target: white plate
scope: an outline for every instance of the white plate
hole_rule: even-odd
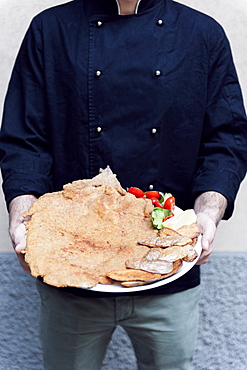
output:
[[[119,283],[115,283],[110,285],[106,285],[98,284],[94,287],[88,290],[90,290],[99,292],[114,293],[122,293],[142,291],[151,289],[159,287],[167,284],[176,280],[185,274],[196,264],[198,260],[202,250],[201,243],[201,236],[199,236],[196,244],[194,247],[198,255],[198,257],[192,262],[186,262],[184,261],[182,266],[181,269],[171,276],[168,277],[153,283],[135,287],[129,287],[129,288],[121,286]]]

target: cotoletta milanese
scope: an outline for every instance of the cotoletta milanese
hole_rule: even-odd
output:
[[[108,167],[92,179],[79,180],[64,186],[62,191],[45,194],[38,199],[24,215],[29,220],[25,222],[27,230],[27,244],[25,252],[25,258],[31,269],[31,274],[35,277],[42,277],[45,283],[59,287],[69,286],[83,288],[91,288],[98,284],[109,284],[119,280],[123,286],[135,286],[152,282],[170,275],[179,269],[186,258],[193,260],[196,256],[189,257],[183,245],[179,245],[176,250],[172,250],[173,245],[171,241],[168,248],[164,239],[166,249],[171,248],[172,255],[163,254],[164,249],[160,247],[161,239],[156,254],[149,252],[157,248],[150,247],[150,241],[154,242],[156,237],[165,238],[164,232],[161,237],[158,231],[152,226],[151,215],[153,208],[152,202],[148,199],[139,199],[122,188],[116,177]],[[186,248],[193,254],[193,240],[188,237],[181,236],[186,242]],[[178,240],[179,234],[174,238]]]

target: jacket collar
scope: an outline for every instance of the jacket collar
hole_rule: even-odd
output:
[[[138,0],[136,9],[136,13],[139,13],[148,9],[152,8],[155,4],[159,2],[161,0]],[[110,11],[110,12],[115,14],[118,13],[119,13],[119,7],[118,0],[101,0],[104,4]]]

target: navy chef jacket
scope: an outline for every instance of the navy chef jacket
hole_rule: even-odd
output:
[[[237,192],[246,172],[247,124],[240,88],[227,38],[221,26],[210,17],[170,0],[140,0],[136,14],[120,16],[116,0],[75,0],[46,10],[34,18],[26,34],[16,61],[6,97],[0,141],[0,155],[3,178],[3,187],[7,204],[16,196],[27,193],[42,194],[46,192],[61,190],[63,185],[74,180],[94,177],[102,167],[109,165],[124,187],[136,186],[145,190],[152,189],[173,193],[178,206],[184,209],[191,208],[197,195],[206,191],[215,191],[223,194],[229,200],[224,219],[231,217]],[[199,284],[199,268],[195,267],[181,279],[157,291],[165,293],[182,290]]]

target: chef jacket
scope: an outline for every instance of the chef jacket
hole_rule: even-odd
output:
[[[117,0],[75,0],[44,11],[33,19],[21,46],[13,71],[6,97],[0,141],[0,156],[3,179],[3,187],[7,204],[16,196],[29,193],[40,195],[48,192],[61,190],[63,185],[74,180],[94,177],[103,168],[109,165],[123,187],[137,186],[144,190],[152,189],[171,193],[175,196],[177,205],[183,209],[191,208],[197,195],[206,191],[215,191],[224,195],[229,202],[224,218],[231,217],[237,192],[246,171],[247,123],[238,79],[235,69],[228,40],[221,26],[212,18],[190,8],[170,0],[142,0],[138,2],[135,14],[120,16]],[[182,278],[154,291],[166,293],[182,290],[199,284],[199,270],[197,266]]]

